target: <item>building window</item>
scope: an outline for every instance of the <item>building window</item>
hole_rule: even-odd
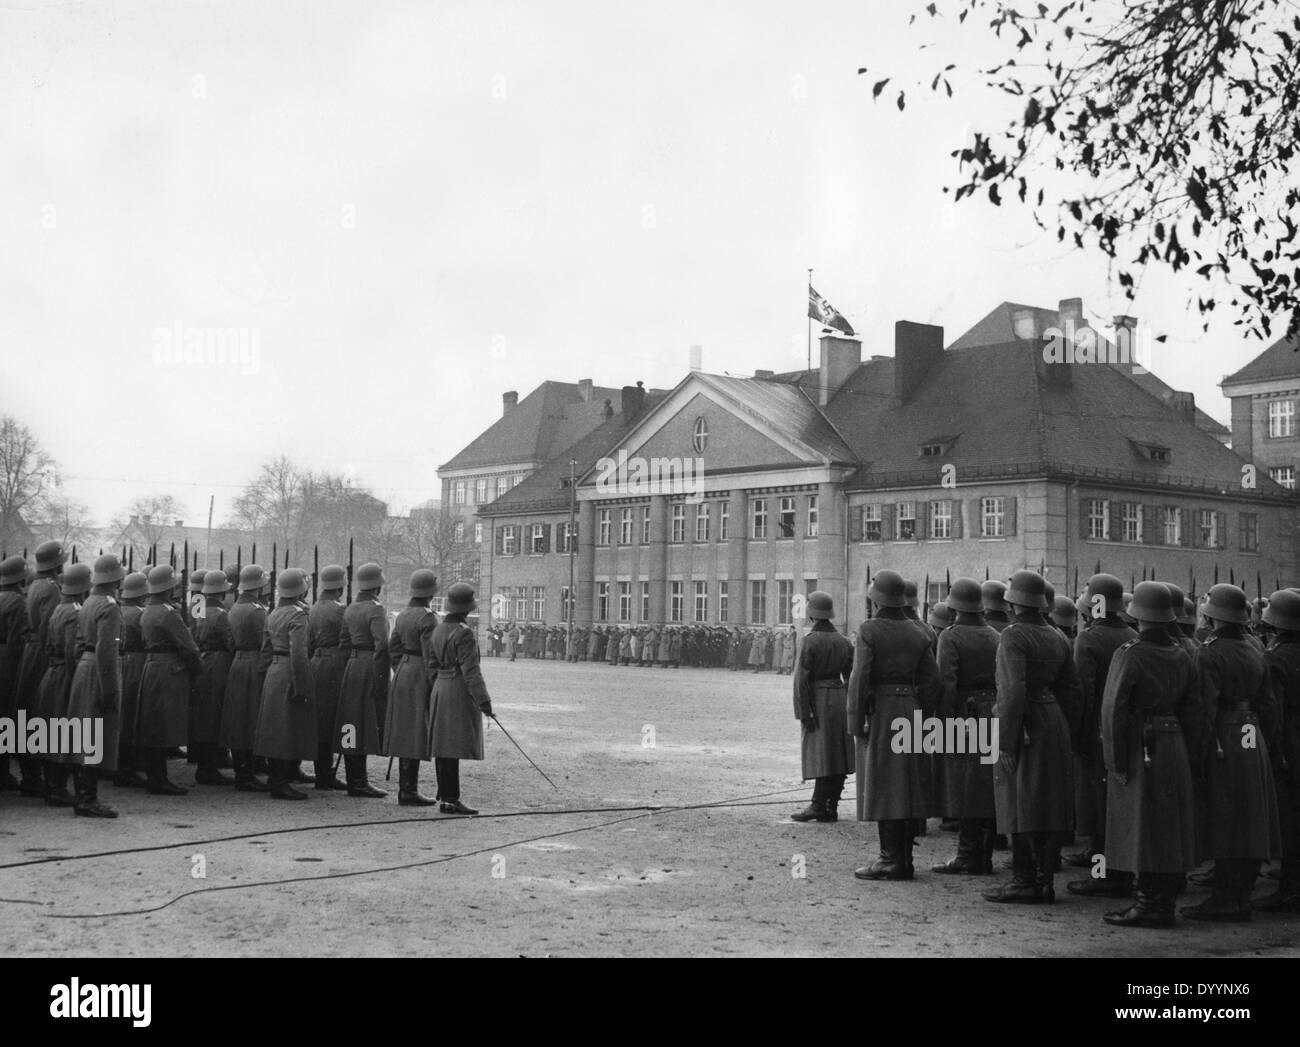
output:
[[[522,482],[523,478],[522,474],[514,474],[511,478],[511,487],[518,486]]]
[[[483,529],[483,525],[481,521],[476,521],[474,525],[474,536],[473,541],[477,544],[482,544]]]
[[[1181,513],[1177,507],[1163,507],[1162,515],[1163,544],[1170,546],[1178,546],[1182,543],[1181,526]]]
[[[651,527],[652,511],[649,505],[642,506],[641,523],[641,544],[646,545],[650,544],[651,538]]]
[[[694,621],[699,623],[708,622],[708,583],[704,581],[694,581]]]
[[[670,598],[669,605],[671,622],[683,622],[684,598],[683,581],[672,581],[670,585]]]
[[[719,593],[718,602],[718,615],[720,623],[727,623],[729,610],[728,605],[728,583],[726,580],[718,581]]]
[[[692,446],[697,454],[704,454],[707,444],[709,435],[706,421],[704,417],[700,416],[694,421],[692,440]]]
[[[753,499],[751,503],[751,539],[764,539],[767,535],[767,508],[765,499]]]
[[[527,619],[527,587],[517,586],[514,591],[515,599],[515,618],[522,621]]]
[[[795,498],[783,496],[780,500],[779,504],[778,537],[783,538],[793,538],[795,533],[796,519]]]
[[[673,503],[671,507],[671,542],[675,544],[684,543],[685,539],[686,507],[684,503]]]
[[[1277,400],[1268,402],[1268,437],[1273,438],[1291,437],[1295,435],[1295,400]]]
[[[578,530],[578,526],[576,522],[565,522],[562,527],[563,539],[563,552],[569,553],[575,550],[577,545]]]
[[[945,500],[930,502],[930,510],[929,537],[933,539],[948,539],[952,537],[952,502]]]
[[[863,506],[862,510],[863,532],[863,541],[878,542],[883,540],[883,528],[882,505],[876,504]]]
[[[1239,541],[1241,552],[1258,552],[1258,515],[1253,513],[1241,513],[1239,518],[1240,528]]]
[[[1274,482],[1289,490],[1294,490],[1296,486],[1296,468],[1292,465],[1276,466],[1268,468],[1268,475]]]
[[[599,582],[597,585],[597,616],[599,621],[606,622],[609,620],[609,582]]]
[[[1205,548],[1214,548],[1218,546],[1217,513],[1213,510],[1199,510],[1197,514],[1198,522],[1199,544]]]
[[[487,495],[487,478],[478,478],[475,482],[475,501],[480,504],[484,503],[488,500]]]
[[[503,555],[514,555],[516,552],[516,529],[515,525],[504,525],[502,529],[502,551]]]
[[[767,592],[765,580],[751,580],[751,607],[750,624],[759,625],[766,623],[767,617]]]
[[[640,621],[650,621],[650,606],[651,602],[650,595],[650,585],[649,581],[641,581],[641,606]]]
[[[895,505],[896,522],[895,537],[901,540],[914,540],[916,535],[915,502],[902,502]]]
[[[988,538],[996,538],[1003,537],[1005,533],[1005,499],[1001,497],[989,497],[981,499],[981,537]]]
[[[466,503],[466,481],[462,480],[457,480],[454,484],[454,504],[458,505],[462,505]]]
[[[545,532],[547,527],[543,524],[538,523],[531,525],[530,550],[530,554],[540,554],[546,552]]]
[[[726,541],[729,536],[729,501],[721,501],[719,512],[719,540]]]
[[[460,543],[464,541],[465,528],[463,520],[457,520],[454,525],[453,533],[454,537],[453,539],[455,543]]]
[[[545,616],[545,588],[541,586],[534,586],[532,589],[532,615],[535,620],[542,620]]]
[[[1141,543],[1142,539],[1143,524],[1142,515],[1142,506],[1138,503],[1126,502],[1121,504],[1121,540],[1125,542]]]
[[[497,477],[495,486],[496,490],[496,496],[499,498],[507,492],[508,488],[508,477],[503,475]]]
[[[1151,460],[1158,463],[1167,464],[1171,461],[1171,452],[1169,448],[1157,446],[1152,446],[1148,448]]]
[[[708,502],[702,502],[697,505],[695,523],[695,541],[700,542],[707,542],[710,537],[710,506]]]
[[[610,545],[611,539],[611,510],[607,509],[600,509],[598,512],[598,544],[602,546],[606,546]]]
[[[789,625],[793,623],[793,580],[778,580],[778,624]]]
[[[631,582],[618,582],[619,600],[619,620],[625,622],[630,620],[631,614]]]
[[[1106,540],[1109,535],[1109,501],[1101,499],[1090,499],[1088,503],[1088,538],[1099,540]]]
[[[626,507],[621,510],[620,519],[620,534],[619,543],[622,545],[628,545],[632,543],[633,528],[633,511],[631,507]]]
[[[810,495],[808,499],[806,537],[817,537],[819,533],[819,495]]]
[[[925,444],[921,446],[921,457],[937,457],[942,456],[944,444],[940,443],[933,443],[929,444]]]

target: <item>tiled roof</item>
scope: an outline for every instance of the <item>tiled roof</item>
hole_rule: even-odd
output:
[[[964,476],[1029,475],[1039,470],[1068,475],[1124,475],[1132,482],[1168,485],[1186,479],[1201,486],[1239,492],[1242,460],[1170,405],[1147,393],[1120,369],[1102,364],[1070,364],[1070,384],[1051,385],[1039,377],[1036,367],[1037,344],[1018,340],[995,345],[945,351],[908,402],[900,403],[894,394],[893,360],[872,361],[860,366],[827,407],[827,415],[865,462],[850,487],[883,486],[913,474],[919,486],[929,474],[938,479],[941,464],[954,464],[959,484]],[[921,459],[921,443],[935,440],[939,431],[955,438],[939,459]],[[1172,449],[1169,464],[1156,463],[1140,450],[1147,444]],[[1276,495],[1272,481],[1260,481],[1261,494]]]
[[[1292,338],[1284,337],[1275,342],[1238,371],[1224,378],[1221,385],[1262,381],[1279,378],[1300,377],[1300,338]]]
[[[1010,302],[1002,302],[947,347],[951,350],[1003,344],[1019,340],[1014,328],[1014,314],[1019,311],[1032,310],[1038,331],[1060,325],[1059,310]],[[1108,364],[1147,393],[1168,404],[1172,402],[1175,390],[1150,371],[1136,371],[1128,364]],[[1196,425],[1205,431],[1223,437],[1230,435],[1230,429],[1197,407],[1196,412]],[[1111,343],[1098,332],[1100,345],[1110,347]]]
[[[601,424],[605,399],[610,399],[615,412],[621,408],[621,389],[594,387],[589,401],[584,401],[577,383],[545,381],[519,402],[451,459],[441,466],[439,470],[452,470],[548,460]]]
[[[697,376],[709,387],[718,393],[741,413],[766,423],[778,421],[781,429],[806,445],[831,463],[855,463],[859,458],[836,430],[834,425],[801,388],[785,380],[742,378],[701,373]]]
[[[580,477],[594,466],[598,460],[616,445],[627,430],[629,421],[620,412],[553,457],[500,497],[479,509],[477,515],[492,516],[523,512],[551,512],[568,507],[569,493],[570,460],[576,460],[576,475]],[[645,406],[637,418],[644,417],[645,412],[653,409],[667,394],[656,390],[647,393]]]

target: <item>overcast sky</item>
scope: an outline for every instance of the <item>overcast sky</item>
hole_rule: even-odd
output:
[[[1171,338],[1156,350],[1154,370],[1221,420],[1229,413],[1216,383],[1260,351],[1221,316],[1207,337],[1187,304],[1191,280],[1149,273],[1136,306],[1125,302],[1099,254],[1066,251],[1018,206],[945,205],[951,152],[973,126],[1001,122],[1001,101],[969,89],[952,101],[916,97],[905,113],[869,97],[875,78],[917,76],[952,61],[972,65],[994,53],[979,29],[906,24],[914,2],[675,2],[422,3],[225,0],[219,3],[8,3],[0,13],[0,354],[0,409],[26,420],[64,469],[66,489],[104,521],[138,494],[173,492],[196,522],[215,493],[217,520],[263,459],[280,452],[314,468],[349,471],[400,511],[437,493],[436,469],[500,414],[503,390],[526,393],[545,378],[670,387],[684,375],[691,344],[703,345],[705,370],[741,373],[803,365],[806,275],[864,334],[864,354],[891,353],[894,320],[942,323],[950,340],[1003,299],[1046,305],[1078,295],[1095,323],[1127,311]],[[249,354],[242,363],[167,363],[170,338],[206,328],[243,330]]]

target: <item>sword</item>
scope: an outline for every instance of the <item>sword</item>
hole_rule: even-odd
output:
[[[524,757],[552,787],[558,791],[558,787],[553,781],[528,755],[500,722],[494,713],[489,717],[503,732],[506,736]]]

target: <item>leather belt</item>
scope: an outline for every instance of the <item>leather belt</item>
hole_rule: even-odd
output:
[[[449,669],[441,668],[436,672],[439,679],[449,679],[459,677],[462,675],[459,669]]]
[[[885,683],[883,684],[871,684],[870,689],[873,696],[915,696],[917,692],[916,684],[906,683]]]

